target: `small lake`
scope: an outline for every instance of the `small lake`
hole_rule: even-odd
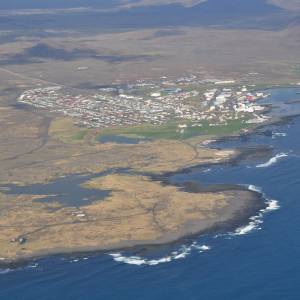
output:
[[[92,202],[105,199],[111,192],[107,190],[93,189],[84,188],[82,184],[94,178],[107,175],[110,171],[94,174],[74,174],[59,178],[44,184],[36,184],[25,186],[21,186],[9,184],[0,186],[6,194],[27,195],[41,195],[41,197],[33,201],[48,203],[57,202],[63,206],[68,206],[75,207],[87,205],[91,204]]]

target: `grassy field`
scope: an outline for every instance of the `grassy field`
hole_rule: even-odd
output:
[[[186,139],[201,135],[209,135],[218,136],[235,133],[241,130],[249,127],[249,124],[245,123],[245,120],[238,119],[240,120],[230,120],[227,124],[216,126],[209,126],[209,122],[205,121],[198,123],[192,123],[190,122],[186,123],[187,127],[182,129],[178,127],[179,124],[183,124],[185,122],[171,122],[165,125],[157,126],[150,125],[146,125],[124,128],[118,128],[104,129],[98,137],[98,139],[105,135],[122,135],[152,139]],[[191,126],[194,124],[201,125],[199,126]]]
[[[49,129],[49,133],[51,136],[56,138],[62,141],[67,143],[78,142],[83,141],[88,131],[87,129],[82,129],[74,125],[71,119],[65,118],[60,118],[53,120]]]

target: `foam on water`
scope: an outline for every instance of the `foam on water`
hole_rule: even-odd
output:
[[[86,256],[85,257],[79,256],[77,257],[70,257],[72,258],[62,257],[59,259],[62,261],[64,261],[68,263],[78,263],[89,260],[91,258]]]
[[[211,247],[206,245],[200,245],[196,242],[193,242],[191,245],[187,246],[188,245],[183,245],[176,251],[171,252],[171,254],[165,256],[160,258],[155,259],[151,259],[145,258],[138,256],[127,256],[121,254],[123,253],[120,252],[108,254],[117,262],[119,262],[127,264],[136,265],[143,265],[152,266],[164,263],[167,263],[176,260],[185,258],[191,254],[193,250],[197,250],[199,254],[200,253],[207,251],[211,249]]]
[[[287,133],[281,132],[272,132],[272,138],[275,139],[277,137],[286,137],[287,135]]]
[[[234,236],[239,235],[244,235],[249,233],[253,231],[254,230],[260,230],[261,228],[260,226],[263,222],[263,218],[265,213],[279,209],[280,207],[277,200],[267,200],[266,202],[267,206],[265,209],[261,209],[257,215],[249,218],[250,222],[246,225],[238,228],[232,233],[229,234]]]
[[[279,205],[277,200],[268,200],[267,202],[268,206],[262,211],[266,212],[269,211],[278,210],[280,207],[280,205]]]
[[[8,273],[12,271],[13,270],[6,268],[8,269],[0,269],[0,275],[3,275]]]
[[[270,159],[265,163],[257,165],[256,167],[259,168],[266,168],[271,166],[277,163],[279,159],[283,158],[288,156],[288,154],[284,153],[280,153],[276,155]]]
[[[176,251],[170,252],[172,253],[168,255],[157,259],[150,259],[138,256],[124,256],[121,252],[108,254],[116,261],[127,264],[136,265],[144,265],[151,266],[169,262],[180,259],[183,259],[190,255],[193,250],[198,250],[198,254],[211,249],[211,247],[206,245],[199,245],[195,240],[190,246],[183,245]],[[225,236],[229,238],[235,236],[245,235],[255,230],[260,230],[263,222],[264,215],[269,212],[280,209],[280,207],[277,200],[269,199],[266,198],[265,195],[260,187],[253,185],[247,185],[248,190],[260,193],[265,199],[266,208],[259,210],[258,214],[249,218],[249,224],[239,227],[232,232],[224,234],[219,234],[214,237],[216,238]]]
[[[35,264],[28,265],[27,268],[29,269],[33,269],[38,267],[40,265],[37,263],[33,263]]]
[[[27,270],[33,270],[39,267],[39,264],[36,262],[25,266],[9,269],[11,268],[3,268],[1,269],[0,267],[0,275],[9,274],[7,273],[16,272]]]
[[[248,190],[260,193],[262,193],[262,189],[260,187],[253,185],[249,185],[248,188]]]
[[[255,230],[260,230],[261,228],[261,224],[263,223],[263,219],[265,214],[271,212],[280,208],[280,206],[277,200],[271,199],[267,199],[261,188],[257,186],[253,185],[249,185],[247,186],[248,190],[260,193],[265,200],[266,207],[263,209],[259,210],[258,214],[249,218],[249,222],[247,225],[241,226],[236,229],[232,232],[227,233],[223,234],[218,234],[214,236],[214,238],[225,237],[230,238],[234,236],[246,235]]]
[[[266,199],[265,204],[266,202],[266,208],[260,210],[258,214],[249,218],[250,222],[247,225],[239,227],[232,233],[230,233],[231,236],[244,235],[249,233],[253,231],[254,230],[260,230],[261,228],[260,226],[263,222],[263,218],[266,213],[279,209],[280,207],[277,200],[269,199],[266,198],[264,193],[263,193],[261,188],[253,185],[248,185],[248,190],[257,192],[262,194],[262,196]]]

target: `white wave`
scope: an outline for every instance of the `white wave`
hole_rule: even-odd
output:
[[[206,251],[211,249],[211,247],[206,245],[203,245],[199,247],[199,250],[204,251]]]
[[[6,274],[12,271],[13,270],[6,268],[8,269],[0,269],[0,275]]]
[[[69,263],[76,263],[88,260],[90,258],[88,257],[82,257],[78,256],[78,257],[69,258],[63,257],[60,259],[63,261],[65,261]]]
[[[260,168],[264,168],[269,167],[277,163],[278,160],[280,159],[288,156],[288,154],[284,153],[280,153],[270,159],[266,163],[260,164],[255,167]]]
[[[176,251],[171,252],[171,254],[160,258],[154,259],[148,259],[143,257],[137,256],[124,256],[121,252],[113,253],[109,254],[115,261],[126,264],[137,265],[143,265],[152,266],[157,265],[163,263],[167,263],[175,260],[184,259],[196,250],[200,253],[207,251],[211,249],[211,247],[207,245],[200,245],[195,240],[190,246],[183,245]],[[280,207],[277,200],[265,199],[266,207],[260,210],[257,215],[249,218],[249,222],[247,225],[239,227],[233,232],[225,234],[219,234],[214,237],[216,238],[225,236],[229,238],[236,236],[245,235],[255,230],[260,230],[263,222],[263,218],[265,214],[275,210],[278,210]],[[261,188],[257,186],[253,185],[248,185],[248,189],[262,194],[264,196]]]
[[[38,267],[40,265],[37,263],[33,263],[35,264],[28,265],[27,268],[33,269]]]
[[[263,216],[259,215],[249,219],[251,219],[251,221],[246,225],[238,228],[230,235],[244,235],[249,233],[254,230],[260,230],[261,228],[259,225],[264,222],[261,219],[261,217]]]
[[[281,132],[272,132],[272,137],[273,139],[277,137],[286,137],[287,135],[287,133]]]
[[[193,250],[198,250],[199,253],[210,250],[211,248],[210,246],[197,244],[197,242],[193,242],[190,246],[182,245],[177,251],[173,251],[171,254],[160,258],[154,259],[149,259],[138,256],[124,256],[121,252],[113,253],[109,254],[115,261],[127,264],[136,265],[143,265],[152,266],[157,265],[163,263],[167,263],[175,260],[182,259],[186,258],[189,254],[190,255]]]
[[[281,207],[280,206],[277,200],[267,200],[267,202],[265,202],[269,205],[263,210],[262,211],[264,212],[277,210]]]
[[[115,254],[110,254],[113,258],[114,260],[118,262],[122,262],[127,264],[140,265],[146,264],[146,260],[140,257],[136,256],[127,257],[122,255],[121,253],[113,253]]]
[[[249,218],[250,222],[246,225],[238,228],[232,233],[228,234],[231,235],[244,235],[249,233],[253,231],[254,230],[259,230],[261,229],[260,225],[263,223],[263,219],[264,215],[265,214],[271,211],[278,210],[280,207],[277,200],[269,200],[269,199],[265,201],[267,205],[266,208],[260,210],[258,214],[258,215]]]
[[[275,210],[279,210],[280,206],[277,200],[269,199],[267,199],[261,188],[257,186],[253,185],[248,185],[248,190],[253,191],[260,193],[266,200],[265,201],[266,206],[265,208],[260,210],[256,216],[253,216],[249,218],[249,222],[247,225],[239,227],[233,232],[222,234],[215,235],[214,238],[224,237],[225,236],[229,238],[233,237],[231,236],[243,235],[247,234],[255,230],[259,230],[261,229],[261,225],[263,222],[263,218],[265,214]]]
[[[262,189],[260,187],[253,185],[249,185],[248,188],[248,190],[260,193],[262,193]]]

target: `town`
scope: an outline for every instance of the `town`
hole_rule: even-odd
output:
[[[95,93],[87,94],[86,92],[79,94],[64,87],[58,86],[39,88],[26,91],[19,98],[19,102],[66,115],[74,118],[75,123],[89,127],[102,127],[131,126],[145,124],[162,125],[174,120],[180,121],[191,121],[196,123],[207,119],[211,126],[225,124],[229,120],[246,118],[248,123],[259,123],[264,121],[266,117],[260,114],[266,108],[257,104],[257,100],[269,96],[261,92],[250,92],[246,86],[236,86],[234,80],[213,80],[202,82],[196,81],[194,77],[183,77],[172,81],[163,78],[161,82],[155,83],[141,81],[135,84],[118,87],[107,87],[98,89]]]

